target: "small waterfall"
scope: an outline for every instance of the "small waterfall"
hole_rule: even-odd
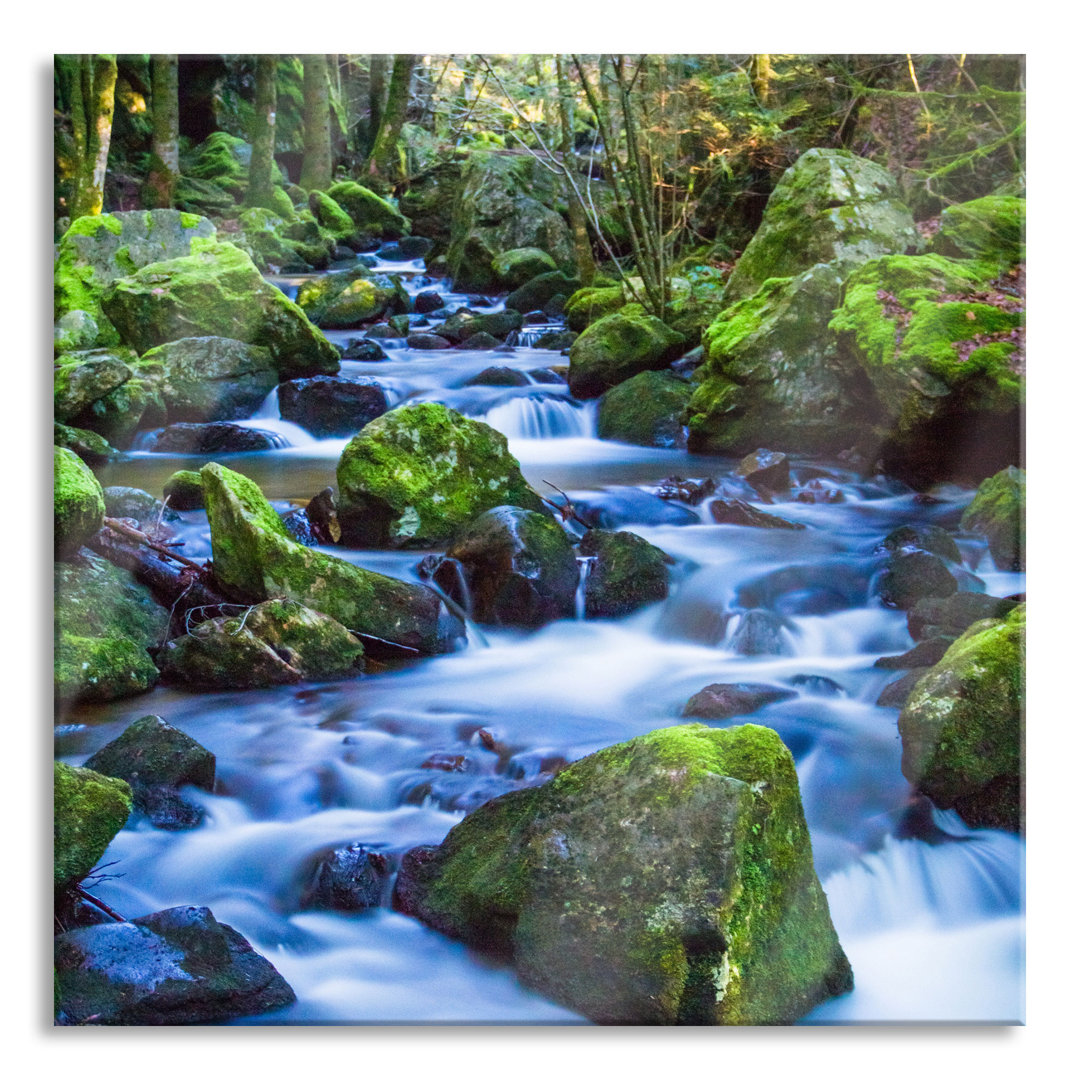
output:
[[[526,325],[518,330],[510,332],[506,340],[506,345],[514,347],[535,348],[538,340],[545,335],[566,329],[562,324],[553,324]]]
[[[594,434],[594,410],[562,396],[547,395],[542,397],[524,396],[514,397],[493,408],[484,415],[483,420],[510,438],[531,439],[588,438]]]
[[[575,594],[575,618],[579,621],[584,621],[586,612],[586,592],[587,582],[593,566],[596,561],[597,556],[578,556],[577,560],[579,568],[579,580]]]

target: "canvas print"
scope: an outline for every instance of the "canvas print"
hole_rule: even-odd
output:
[[[1024,1021],[1025,74],[1023,57],[1004,55],[565,55],[57,55],[54,59],[55,542],[54,1011],[56,1025],[319,1024],[775,1025]]]

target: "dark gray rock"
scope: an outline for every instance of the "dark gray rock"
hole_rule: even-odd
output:
[[[345,437],[354,435],[369,422],[387,411],[389,404],[384,388],[374,379],[359,377],[319,376],[282,383],[279,389],[279,405],[282,418],[298,424],[317,438]]]
[[[746,683],[718,684],[707,686],[691,697],[683,709],[682,716],[716,720],[725,720],[737,716],[749,715],[769,704],[796,697],[795,691],[766,684]]]
[[[283,437],[273,432],[221,422],[201,424],[187,423],[173,424],[153,434],[146,449],[153,452],[191,454],[210,454],[257,451],[281,448],[286,445]]]

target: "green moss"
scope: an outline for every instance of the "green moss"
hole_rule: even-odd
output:
[[[1009,467],[982,482],[961,520],[961,528],[983,534],[987,539],[991,554],[998,569],[1023,570],[1026,562],[1026,473],[1021,469]]]
[[[668,593],[668,558],[664,552],[634,533],[589,529],[579,545],[579,555],[597,557],[586,579],[585,596],[585,612],[587,617],[622,617],[645,605],[665,599]]]
[[[335,205],[347,212],[357,230],[390,239],[406,235],[410,232],[410,222],[393,205],[370,190],[352,181],[344,181],[333,185],[326,193]]]
[[[164,485],[163,494],[172,508],[183,511],[204,508],[205,504],[202,489],[201,477],[199,473],[191,470],[179,470],[170,475]]]
[[[692,384],[669,372],[647,371],[638,374],[606,392],[601,399],[597,415],[597,433],[600,438],[644,446],[675,447],[683,442],[682,418],[693,391]]]
[[[564,311],[569,329],[581,332],[591,323],[622,308],[627,302],[621,286],[599,287],[594,286],[580,289],[570,295],[567,300]]]
[[[68,558],[102,528],[105,506],[101,487],[91,470],[70,450],[54,446],[54,549],[56,558]]]
[[[181,212],[180,220],[182,225],[185,229],[191,229],[197,227],[203,219],[200,215]]]
[[[509,452],[505,436],[484,423],[464,418],[441,404],[425,402],[392,410],[370,422],[347,445],[337,465],[339,507],[343,529],[355,542],[397,546],[431,546],[449,538],[458,527],[484,511],[504,504],[544,512],[543,503],[527,484],[514,457]]]
[[[59,890],[73,886],[86,877],[99,861],[114,836],[125,824],[132,806],[131,788],[122,780],[103,776],[90,770],[54,762],[54,889]]]
[[[100,465],[110,460],[117,453],[104,438],[97,433],[64,425],[59,423],[54,423],[54,445],[70,450],[90,465]]]
[[[505,287],[512,289],[519,287],[538,275],[558,270],[554,259],[546,252],[534,247],[522,247],[498,254],[492,261],[492,270],[499,282]]]
[[[1026,258],[1025,235],[1026,201],[1015,197],[993,195],[950,206],[941,213],[941,229],[934,240],[934,249],[947,255],[971,258],[983,264],[989,273],[999,272],[1015,266]]]
[[[329,194],[319,191],[312,191],[309,196],[309,206],[319,225],[325,229],[337,240],[346,240],[357,232],[357,226],[349,215]]]
[[[144,693],[158,681],[158,670],[142,647],[125,638],[98,638],[62,633],[56,642],[54,653],[54,694],[57,703],[109,701]]]

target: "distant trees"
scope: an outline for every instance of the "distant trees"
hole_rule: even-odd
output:
[[[366,173],[390,186],[397,181],[405,177],[399,143],[409,104],[410,85],[418,57],[411,54],[395,55],[387,96],[386,105],[378,128],[375,132],[365,168]]]
[[[70,214],[72,219],[82,216],[101,214],[103,206],[105,177],[111,139],[117,69],[115,54],[84,54],[79,56],[70,89],[72,128],[76,159],[75,191]]]

